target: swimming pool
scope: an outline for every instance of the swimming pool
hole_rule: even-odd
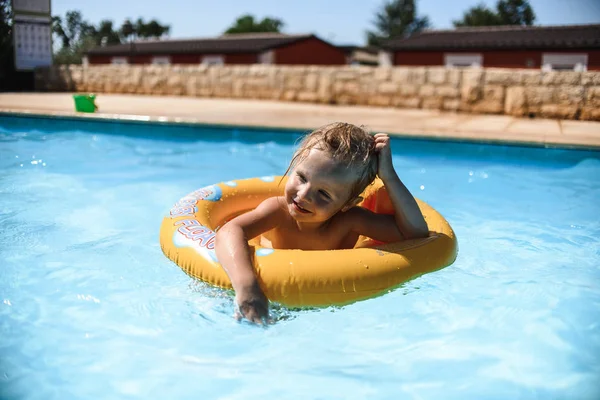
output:
[[[343,307],[308,310],[273,309],[277,323],[264,330],[232,320],[232,295],[192,280],[162,254],[158,242],[158,230],[162,217],[180,197],[198,188],[220,181],[283,173],[299,133],[249,129],[104,122],[53,118],[0,117],[0,398],[57,399],[108,398],[172,399],[337,398],[475,399],[540,398],[594,399],[600,397],[600,184],[600,152],[393,139],[395,169],[412,192],[444,214],[459,238],[459,255],[454,265],[411,281],[389,294]]]

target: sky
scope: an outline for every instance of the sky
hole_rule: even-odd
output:
[[[104,19],[112,20],[116,26],[120,26],[124,20],[128,18],[134,21],[141,17],[145,20],[156,19],[161,23],[171,25],[170,38],[214,37],[221,34],[241,15],[250,14],[259,19],[266,17],[278,18],[284,22],[283,32],[291,34],[312,33],[337,45],[351,44],[362,45],[366,42],[366,31],[373,29],[372,22],[377,11],[381,9],[386,0],[168,0],[51,0],[52,15],[64,16],[67,11],[79,10],[87,21],[96,24]],[[535,25],[552,25],[600,23],[600,0],[529,0],[536,15]],[[452,28],[452,20],[459,19],[465,10],[482,3],[493,9],[497,0],[417,0],[417,11],[419,15],[428,16],[434,29]]]

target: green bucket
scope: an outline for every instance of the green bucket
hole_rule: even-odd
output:
[[[84,95],[80,94],[73,95],[75,105],[75,110],[78,112],[83,112],[92,113],[96,111],[97,107],[95,104],[95,100],[96,96],[93,94],[88,94]]]

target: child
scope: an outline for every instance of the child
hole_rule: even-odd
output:
[[[290,174],[283,195],[266,199],[255,209],[239,216],[226,223],[216,234],[216,254],[229,277],[236,294],[236,319],[245,318],[252,322],[262,324],[268,317],[268,301],[257,281],[251,261],[248,240],[261,235],[262,242],[273,248],[313,250],[340,249],[353,248],[360,234],[382,242],[392,242],[428,236],[427,226],[414,198],[400,180],[393,167],[389,138],[387,134],[380,133],[373,136],[363,129],[349,123],[333,123],[317,129],[303,139],[286,172]],[[362,199],[359,195],[375,179],[376,173],[383,182],[394,206],[395,215],[376,214],[357,205]]]

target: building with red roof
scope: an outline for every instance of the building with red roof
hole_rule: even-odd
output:
[[[123,44],[96,47],[87,52],[86,56],[88,64],[245,64],[310,65],[346,65],[346,56],[343,50],[323,40],[312,34],[296,35],[291,35],[276,33],[254,33],[252,34],[231,34],[213,38],[192,39],[139,41]]]
[[[549,70],[600,70],[600,24],[587,25],[543,26],[499,26],[458,28],[451,30],[435,30],[425,31],[407,38],[392,39],[382,46],[384,51],[380,53],[380,63],[389,65],[408,66],[487,67],[540,69]]]

